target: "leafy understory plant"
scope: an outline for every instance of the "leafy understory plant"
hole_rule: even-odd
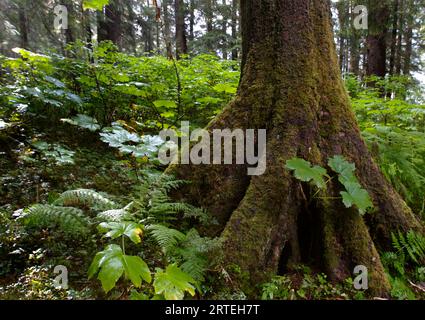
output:
[[[355,166],[353,163],[349,163],[343,156],[337,155],[328,160],[328,165],[338,176],[338,180],[346,190],[340,192],[342,201],[347,209],[356,206],[360,214],[364,215],[368,209],[374,206],[368,193],[361,185],[354,173],[355,171]],[[325,168],[318,166],[314,166],[309,162],[303,159],[297,158],[293,158],[286,162],[286,168],[294,172],[294,176],[299,180],[305,182],[312,182],[319,190],[316,194],[321,190],[325,190],[327,185],[332,179]]]
[[[138,256],[125,255],[125,238],[127,237],[136,244],[141,243],[142,226],[132,222],[110,222],[99,224],[99,231],[106,232],[105,236],[114,239],[121,237],[121,246],[114,244],[110,244],[102,251],[97,253],[93,260],[88,272],[89,279],[97,274],[100,281],[105,292],[108,292],[115,287],[116,283],[123,275],[131,281],[135,287],[140,288],[143,280],[150,284],[151,280],[151,273],[148,266],[145,261]]]
[[[52,162],[58,165],[74,164],[74,159],[75,151],[70,150],[66,147],[56,143],[52,144],[44,141],[36,141],[31,144],[37,152],[41,155],[41,159]],[[34,160],[26,156],[21,157],[27,161]]]
[[[118,280],[123,276],[131,281],[136,288],[141,288],[143,281],[149,284],[152,282],[152,276],[149,268],[146,262],[138,256],[126,255],[125,248],[125,239],[128,238],[135,244],[140,244],[142,241],[141,237],[145,228],[143,225],[133,222],[127,222],[104,222],[99,225],[98,230],[106,234],[103,236],[113,240],[121,237],[121,245],[114,244],[110,244],[102,251],[97,253],[93,260],[88,272],[89,278],[93,278],[97,274],[104,290],[107,293],[115,287]],[[186,292],[193,296],[197,283],[190,275],[179,268],[175,262],[167,266],[165,270],[156,267],[155,279],[153,285],[155,292],[154,299],[178,300],[183,299]],[[147,295],[134,291],[130,297],[133,299],[148,299]]]

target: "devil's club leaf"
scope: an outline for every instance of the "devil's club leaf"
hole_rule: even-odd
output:
[[[182,300],[186,291],[193,296],[195,293],[195,280],[191,276],[184,272],[175,264],[170,264],[172,265],[167,266],[166,270],[159,269],[156,274],[154,283],[155,293],[159,295],[163,295],[168,300]]]
[[[123,262],[125,263],[124,267],[125,269],[126,275],[130,280],[136,287],[140,287],[143,279],[144,280],[149,283],[151,282],[151,274],[149,269],[147,265],[140,257],[136,256],[131,256],[123,255]]]
[[[373,206],[372,202],[367,191],[361,187],[359,183],[346,183],[345,186],[347,192],[342,192],[340,193],[343,199],[344,205],[348,208],[354,205],[359,209],[360,214],[365,214],[368,208]]]
[[[334,156],[333,158],[329,159],[328,164],[332,170],[339,174],[339,181],[343,184],[346,182],[352,183],[357,182],[357,179],[354,174],[355,170],[355,166],[353,163],[349,163],[343,156],[337,155],[339,156]]]
[[[119,237],[124,235],[128,237],[133,242],[137,244],[141,242],[141,237],[142,231],[143,226],[133,222],[104,222],[99,225],[98,229],[102,232],[106,232],[105,237],[110,237],[111,239],[115,239]]]
[[[294,171],[294,175],[297,179],[306,182],[314,181],[313,182],[318,188],[322,189],[326,187],[326,183],[323,177],[328,177],[327,173],[325,169],[319,166],[312,166],[310,162],[298,158],[294,158],[287,161],[286,164],[286,168]]]
[[[140,257],[124,255],[121,248],[117,245],[114,244],[107,246],[105,250],[97,253],[89,269],[88,275],[90,279],[98,272],[98,278],[101,282],[105,292],[109,292],[113,288],[120,277],[124,274],[136,287],[140,287],[143,279],[144,280],[149,283],[151,282],[151,276],[150,271],[147,265]]]
[[[82,128],[87,129],[94,132],[100,129],[100,125],[98,124],[97,120],[93,118],[86,115],[78,114],[78,115],[70,119],[65,118],[60,120],[63,122],[78,126]]]
[[[349,162],[342,156],[334,156],[333,158],[329,159],[328,164],[332,170],[338,173],[338,179],[343,186],[345,187],[346,191],[340,192],[344,204],[348,209],[354,205],[358,208],[361,215],[365,214],[368,208],[373,207],[373,204],[367,191],[363,189],[354,173],[355,171],[355,165]]]

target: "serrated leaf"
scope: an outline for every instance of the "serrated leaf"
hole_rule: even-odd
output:
[[[156,294],[160,295],[162,294],[168,300],[183,300],[186,291],[187,292],[194,297],[195,289],[194,285],[196,284],[195,280],[189,275],[181,270],[176,264],[172,264],[167,266],[166,270],[158,269],[158,270],[155,276],[154,286]]]
[[[328,160],[328,164],[332,170],[339,174],[339,181],[343,184],[346,182],[352,183],[357,182],[357,179],[354,174],[355,170],[355,164],[351,163],[350,163],[342,156],[338,155]]]
[[[152,103],[156,106],[155,107],[159,108],[163,107],[168,108],[173,108],[177,107],[176,103],[174,101],[168,100],[157,100]]]
[[[326,183],[323,177],[328,177],[326,170],[322,167],[318,166],[312,166],[310,162],[304,160],[299,158],[294,158],[287,161],[285,167],[290,170],[294,170],[294,175],[297,179],[306,182],[314,181],[313,182],[318,188],[322,189],[326,187]]]
[[[345,183],[345,187],[347,191],[340,192],[341,196],[342,196],[344,205],[348,208],[352,207],[354,205],[357,207],[361,215],[365,214],[368,208],[372,207],[373,204],[367,191],[361,187],[359,183]]]
[[[121,278],[123,274],[137,287],[140,287],[143,280],[149,283],[151,282],[151,274],[147,265],[140,257],[124,255],[120,246],[113,244],[107,246],[105,250],[97,253],[89,269],[88,275],[90,279],[98,272],[98,278],[101,282],[105,292],[108,292],[115,287],[117,281]]]
[[[110,237],[108,238],[115,239],[124,235],[128,237],[133,243],[137,244],[141,242],[141,236],[143,232],[143,227],[139,224],[132,222],[104,222],[99,225],[98,229],[102,232],[106,232],[105,237]]]
[[[140,287],[143,279],[144,280],[149,283],[151,282],[151,274],[148,265],[138,256],[128,256],[124,255],[123,258],[126,274],[129,279],[136,287]]]
[[[93,132],[98,130],[100,129],[100,125],[98,124],[97,120],[93,118],[86,115],[78,114],[78,115],[70,119],[65,118],[60,120],[63,122],[78,126],[82,128],[87,129]]]
[[[218,92],[223,92],[231,94],[235,94],[237,92],[237,88],[230,84],[225,83],[221,83],[214,86],[213,89]]]
[[[135,133],[131,133],[121,127],[117,126],[115,126],[111,128],[105,128],[102,133],[100,133],[101,138],[100,139],[104,142],[109,144],[109,146],[117,148],[121,147],[125,144],[123,143],[132,142],[138,143],[141,141],[140,137],[136,134]]]
[[[334,158],[329,159],[328,164],[334,172],[335,171],[338,175],[338,179],[343,186],[345,187],[346,191],[340,192],[344,205],[349,208],[355,205],[358,209],[361,215],[365,214],[368,208],[373,207],[373,204],[367,191],[363,189],[355,175],[355,165],[349,162],[342,156],[338,155],[333,157]]]

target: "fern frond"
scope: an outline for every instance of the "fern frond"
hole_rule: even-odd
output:
[[[84,215],[82,210],[71,207],[62,207],[58,206],[37,204],[27,209],[25,213],[21,218],[26,226],[31,228],[42,229],[60,230],[61,232],[70,237],[76,238],[89,233],[90,220]]]
[[[400,231],[391,234],[393,246],[397,251],[397,254],[405,254],[410,257],[413,262],[418,263],[425,261],[425,237],[422,235],[411,230],[405,234]]]
[[[93,190],[89,189],[78,189],[76,190],[70,190],[65,192],[60,195],[58,199],[53,203],[55,205],[69,207],[84,207],[95,208],[101,210],[105,210],[112,209],[116,208],[116,203],[110,200],[101,194]]]
[[[172,229],[165,226],[156,224],[157,225],[149,225],[146,229],[150,231],[153,237],[156,241],[161,247],[165,253],[175,246],[181,241],[185,239],[186,236],[178,230]]]

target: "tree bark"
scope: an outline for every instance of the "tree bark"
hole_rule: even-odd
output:
[[[176,58],[179,59],[182,54],[187,54],[188,51],[187,44],[185,26],[185,14],[184,1],[182,0],[175,0],[175,9],[176,31]]]
[[[232,47],[231,59],[233,60],[237,60],[238,58],[238,49],[236,48],[238,37],[237,31],[238,21],[238,1],[234,0],[232,2],[232,6],[231,27]]]
[[[28,32],[29,34],[28,21],[27,15],[26,12],[25,7],[22,3],[18,8],[19,22],[20,43],[21,48],[28,49],[29,49]]]
[[[168,6],[169,4],[169,0],[165,0],[162,2],[163,20],[163,24],[164,28],[163,31],[163,35],[166,47],[166,54],[169,59],[173,58],[172,40],[171,31],[171,26],[169,10]]]
[[[392,15],[393,21],[391,39],[390,55],[389,66],[389,75],[393,75],[395,71],[395,64],[396,52],[397,38],[398,32],[402,32],[398,30],[399,16],[399,0],[395,0],[394,3],[393,11]]]
[[[193,41],[194,39],[194,35],[195,17],[195,4],[194,0],[190,0],[190,4],[189,11],[190,9],[189,20],[189,41]]]
[[[166,171],[181,178],[193,180],[191,184],[176,195],[207,209],[218,222],[218,227],[207,229],[206,234],[220,235],[223,241],[224,267],[229,273],[232,280],[228,285],[242,290],[251,296],[253,288],[273,274],[286,272],[295,264],[302,263],[317,267],[327,273],[332,280],[339,281],[351,275],[356,264],[367,266],[369,273],[369,294],[374,295],[386,295],[390,288],[376,248],[390,248],[392,232],[397,230],[425,232],[423,226],[380,172],[373,160],[362,138],[339,71],[331,24],[329,2],[325,0],[260,0],[256,1],[241,1],[242,29],[242,74],[237,96],[207,128],[211,133],[213,129],[267,129],[266,172],[260,176],[248,177],[245,165],[173,165]],[[309,184],[299,183],[285,167],[286,161],[296,156],[325,167],[328,159],[335,155],[342,155],[355,164],[357,177],[373,200],[376,211],[363,219],[355,209],[346,209],[340,200],[329,200],[340,195],[341,185],[333,178],[321,198],[313,197],[315,190]],[[241,272],[230,272],[236,264]]]
[[[405,4],[404,0],[400,0],[399,6],[400,8],[400,13],[398,26],[399,32],[398,32],[396,48],[395,63],[395,75],[399,75],[401,74],[402,66],[402,46],[403,36],[405,21],[405,17],[404,12],[405,8]]]
[[[99,25],[98,37],[99,41],[109,40],[116,44],[120,50],[123,46],[122,39],[123,34],[122,33],[122,7],[121,0],[111,0],[109,4],[105,8],[105,14],[99,21],[98,27]]]
[[[389,15],[389,8],[387,0],[378,1],[374,0],[369,0],[369,32],[367,38],[368,58],[366,74],[370,76],[374,75],[380,77],[384,77],[386,74],[386,61],[387,39]]]
[[[343,74],[347,71],[345,67],[348,59],[347,54],[346,56],[347,50],[347,23],[349,20],[348,9],[348,5],[347,1],[339,1],[336,6],[337,7],[339,24],[339,38],[338,45],[339,53],[338,51],[339,61],[339,65]]]
[[[411,68],[412,54],[413,38],[414,16],[414,3],[412,0],[408,0],[407,7],[407,26],[405,36],[405,43],[406,43],[404,55],[403,74],[408,76],[409,74],[410,76]]]

